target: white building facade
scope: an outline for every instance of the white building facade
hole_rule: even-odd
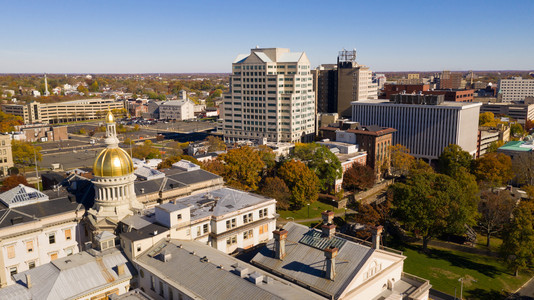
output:
[[[524,101],[526,96],[534,97],[534,79],[524,79],[521,77],[514,77],[511,79],[501,79],[499,82],[499,93],[502,98],[502,102],[520,101]]]
[[[313,82],[309,60],[304,52],[291,52],[287,49],[281,48],[257,48],[251,50],[251,54],[239,54],[232,65],[232,74],[230,78],[230,96],[225,98],[221,115],[224,120],[223,131],[226,140],[234,141],[243,140],[266,139],[270,142],[289,142],[312,141],[315,133],[315,96],[313,90]]]
[[[477,148],[478,122],[481,103],[469,103],[447,102],[436,105],[408,104],[397,104],[384,100],[365,100],[352,102],[352,120],[361,124],[370,124],[398,129],[393,136],[393,144],[401,144],[410,149],[410,154],[417,158],[432,159],[438,159],[444,148],[452,144],[457,144],[472,155],[476,154]]]
[[[166,101],[161,104],[159,108],[160,119],[166,119],[185,120],[194,119],[195,104],[191,101],[187,99],[188,100],[178,100]]]

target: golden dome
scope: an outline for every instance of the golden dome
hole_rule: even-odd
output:
[[[115,121],[114,122],[114,117],[111,111],[108,111],[107,116],[106,114],[105,122],[108,123],[114,123]]]
[[[96,159],[93,166],[93,172],[95,176],[104,177],[115,177],[124,176],[133,173],[134,169],[133,166],[133,162],[131,158],[126,151],[120,148],[107,148],[102,150]]]

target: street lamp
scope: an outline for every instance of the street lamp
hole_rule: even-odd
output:
[[[308,219],[310,216],[310,205],[308,202],[307,206],[308,212]]]
[[[474,282],[476,282],[478,281],[474,279],[470,279],[461,277],[457,280],[461,283],[460,296],[460,300],[464,299],[463,298],[463,283],[465,279],[470,280]]]

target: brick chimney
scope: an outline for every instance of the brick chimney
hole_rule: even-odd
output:
[[[338,252],[338,248],[332,247],[333,246],[326,248],[325,247],[324,254],[326,258],[326,274],[325,276],[327,279],[334,280],[335,274],[335,257],[337,256]]]
[[[323,224],[332,224],[333,222],[334,216],[334,212],[328,210],[321,213]]]
[[[332,224],[323,224],[321,227],[322,231],[322,235],[323,237],[332,238],[335,234],[336,229],[336,225]]]
[[[26,273],[25,275],[26,277],[26,286],[29,290],[32,286],[31,277],[30,275]]]
[[[383,226],[378,226],[372,229],[372,248],[375,249],[380,249],[380,240],[383,229]]]
[[[275,252],[275,258],[282,260],[286,256],[285,245],[285,241],[287,237],[288,231],[284,229],[281,229],[273,231],[273,235],[275,240],[274,248]]]

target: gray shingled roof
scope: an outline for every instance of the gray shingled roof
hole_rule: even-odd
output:
[[[336,261],[336,275],[333,281],[325,278],[325,271],[326,265],[324,251],[301,242],[306,235],[310,235],[310,231],[316,231],[305,226],[293,223],[289,223],[284,227],[288,232],[286,243],[286,257],[282,260],[274,258],[274,240],[270,240],[265,247],[261,249],[251,261],[252,264],[262,268],[282,275],[283,278],[309,286],[326,294],[337,299],[374,251],[369,247],[347,241],[340,246]],[[324,244],[315,240],[315,244]]]
[[[304,289],[277,278],[220,251],[196,241],[174,240],[157,244],[133,262],[168,282],[179,285],[200,299],[231,299],[235,300],[244,299],[317,299],[321,297]],[[262,275],[272,278],[269,284],[261,280],[258,285],[250,282],[248,278],[251,273],[252,277]],[[242,278],[234,272],[234,267],[238,265],[247,275]],[[159,257],[162,252],[171,257],[164,263]]]

